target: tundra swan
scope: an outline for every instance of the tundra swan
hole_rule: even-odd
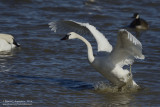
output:
[[[123,68],[124,65],[131,65],[134,61],[135,57],[137,59],[144,59],[144,55],[142,53],[142,45],[139,40],[136,39],[131,33],[124,29],[120,29],[118,32],[117,41],[117,43],[114,49],[112,49],[112,45],[108,42],[107,38],[101,33],[93,26],[87,23],[81,23],[73,21],[55,21],[57,22],[53,22],[49,23],[51,30],[55,31],[63,29],[63,27],[68,27],[66,28],[72,27],[69,29],[78,31],[78,29],[81,30],[87,30],[87,32],[89,31],[94,37],[96,39],[98,47],[98,52],[104,52],[108,53],[108,54],[101,56],[96,56],[96,58],[93,54],[92,46],[91,45],[85,38],[74,32],[71,32],[69,33],[64,37],[60,40],[75,39],[79,39],[83,41],[87,46],[88,52],[88,59],[90,64],[109,81],[116,86],[117,86],[120,88],[124,86],[129,82],[130,82],[130,86],[136,87],[138,86],[134,80],[132,80],[132,73],[128,70]]]
[[[2,34],[1,32],[0,37],[0,52],[3,51],[9,51],[16,47],[20,47],[20,44],[17,43],[12,35],[6,34]]]

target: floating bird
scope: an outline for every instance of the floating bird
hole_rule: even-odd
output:
[[[0,52],[3,51],[9,51],[16,47],[20,47],[20,44],[17,43],[12,35],[6,34],[0,34]]]
[[[129,26],[130,28],[134,28],[138,30],[147,30],[149,27],[148,23],[143,19],[141,18],[140,17],[138,13],[134,13],[133,17],[131,18],[135,18],[134,19]]]
[[[112,47],[107,38],[92,25],[91,25],[88,23],[81,23],[73,21],[57,21],[49,23],[49,25],[52,31],[56,32],[57,30],[62,31],[66,26],[66,29],[70,29],[76,31],[84,32],[85,31],[89,32],[93,35],[97,42],[98,48],[98,52],[103,52],[107,53],[100,56],[94,56],[93,53],[92,47],[89,41],[88,42],[85,38],[78,34],[74,32],[71,32],[69,33],[64,37],[60,40],[77,39],[79,39],[85,43],[87,47],[88,51],[88,59],[90,64],[100,73],[108,80],[114,85],[119,87],[120,88],[124,86],[130,81],[132,87],[138,87],[138,86],[134,80],[132,80],[132,75],[131,71],[127,70],[128,69],[123,69],[123,66],[127,65],[131,65],[134,61],[134,59],[144,59],[144,55],[142,53],[142,45],[139,40],[136,39],[131,33],[124,29],[120,29],[118,32],[117,41],[117,43],[114,49]]]

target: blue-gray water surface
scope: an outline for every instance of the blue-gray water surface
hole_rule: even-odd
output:
[[[93,0],[89,1],[85,0],[10,0],[0,0],[0,33],[5,33],[12,34],[21,45],[21,48],[16,49],[9,53],[0,55],[0,106],[7,104],[14,105],[27,105],[38,107],[50,106],[53,107],[69,107],[73,106],[78,107],[104,107],[111,106],[134,107],[140,106],[147,107],[160,106],[160,31],[160,13],[159,15],[160,7],[160,0]],[[131,17],[135,12],[139,12],[141,17],[148,21],[150,29],[142,33],[143,34],[137,37],[141,42],[143,46],[143,53],[145,56],[145,60],[136,60],[132,67],[133,77],[136,82],[143,88],[137,92],[127,93],[112,93],[104,91],[97,91],[93,88],[95,84],[101,81],[105,81],[107,80],[88,64],[87,58],[86,47],[80,40],[64,41],[60,41],[61,37],[66,34],[62,32],[58,34],[51,32],[48,27],[48,23],[54,20],[73,20],[83,22],[88,22],[93,25],[105,35],[114,47],[117,39],[117,30],[127,25],[132,21]],[[96,51],[96,43],[93,37],[86,37],[91,43],[94,48],[95,53]],[[134,31],[132,31],[133,35]]]

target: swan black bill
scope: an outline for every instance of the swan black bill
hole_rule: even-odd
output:
[[[68,40],[69,36],[70,35],[67,35],[60,40]]]
[[[14,40],[13,39],[13,44],[17,46],[18,47],[20,47],[20,44],[18,43]]]

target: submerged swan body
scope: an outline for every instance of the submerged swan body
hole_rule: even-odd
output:
[[[140,42],[130,33],[126,30],[124,29],[120,29],[118,33],[118,38],[116,46],[112,51],[112,46],[104,36],[104,35],[97,30],[94,26],[87,24],[89,23],[84,23],[72,22],[72,25],[77,24],[81,27],[83,26],[88,29],[95,38],[97,42],[98,48],[98,52],[104,52],[109,53],[101,56],[96,56],[96,58],[93,54],[92,46],[91,45],[85,38],[74,32],[71,32],[69,33],[63,38],[60,40],[75,39],[79,39],[83,41],[86,45],[88,50],[88,59],[91,65],[100,73],[113,84],[119,87],[119,88],[124,86],[129,82],[132,84],[130,85],[134,87],[138,86],[132,78],[132,76],[131,72],[126,69],[123,69],[123,66],[132,64],[135,58],[140,59],[144,59],[144,55],[142,53],[142,46]],[[61,22],[59,23],[52,22],[51,24],[50,22],[50,28],[51,26],[52,30],[56,30],[55,24],[56,25],[62,24]]]
[[[13,36],[8,34],[0,34],[0,52],[5,51],[9,51],[16,47],[19,47],[20,46],[15,40]]]

